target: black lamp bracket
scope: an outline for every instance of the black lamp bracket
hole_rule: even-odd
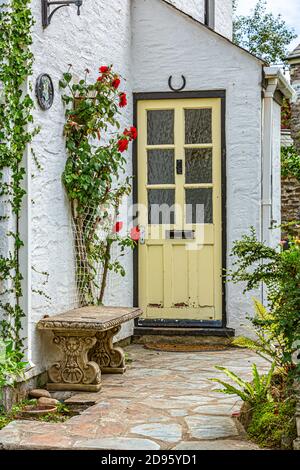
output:
[[[43,28],[44,28],[48,27],[54,14],[60,9],[64,7],[67,7],[73,4],[78,7],[77,8],[77,14],[79,17],[80,13],[80,9],[83,3],[83,0],[65,0],[57,1],[41,0],[42,4],[42,22]],[[56,8],[54,8],[51,12],[51,6],[56,6]]]

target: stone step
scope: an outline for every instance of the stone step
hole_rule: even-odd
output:
[[[235,334],[235,330],[228,328],[181,328],[159,327],[136,327],[134,330],[133,343],[138,344],[160,343],[173,344],[189,344],[187,345],[196,344],[209,344],[225,345],[230,344]]]

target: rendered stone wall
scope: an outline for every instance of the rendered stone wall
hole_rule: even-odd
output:
[[[233,32],[232,23],[233,10],[232,7],[232,0],[215,0],[216,2],[215,13],[216,11],[215,22],[215,28],[217,32],[230,39],[232,39]]]
[[[215,29],[217,32],[230,39],[232,39],[232,0],[215,0]],[[173,4],[198,20],[202,22],[204,21],[204,14],[205,8],[204,6],[205,0],[166,0],[171,4]]]
[[[282,218],[283,222],[298,221],[300,220],[300,183],[295,177],[289,177],[285,178],[282,178]],[[300,88],[300,63],[291,64],[291,82],[297,92],[297,96],[291,104],[291,119],[290,124],[291,130],[289,139],[288,141],[287,135],[283,136],[282,141],[282,145],[294,145],[300,154],[300,96],[299,92]]]
[[[282,178],[282,222],[300,221],[300,183],[296,178],[292,177]]]
[[[45,347],[46,343],[36,331],[36,322],[45,315],[51,315],[76,307],[75,267],[71,223],[71,216],[68,202],[61,179],[66,160],[65,141],[63,136],[64,116],[65,112],[62,103],[58,84],[63,72],[67,70],[69,63],[73,64],[74,74],[78,77],[82,76],[86,68],[90,69],[93,81],[97,76],[99,65],[114,64],[115,69],[127,80],[122,82],[122,89],[128,93],[129,105],[123,113],[121,125],[125,127],[132,123],[131,34],[130,0],[101,1],[86,2],[82,9],[82,15],[78,17],[74,6],[60,10],[53,17],[51,24],[44,32],[41,25],[40,0],[32,0],[32,8],[36,21],[34,28],[32,49],[35,57],[33,80],[33,84],[40,73],[49,73],[54,82],[55,98],[53,107],[47,111],[42,111],[37,105],[34,115],[35,123],[41,127],[41,131],[33,143],[33,148],[43,169],[39,171],[33,163],[31,187],[32,195],[32,217],[31,226],[32,238],[31,251],[32,265],[37,272],[47,271],[49,275],[48,283],[43,286],[44,276],[33,271],[33,289],[43,289],[47,297],[32,293],[32,310],[29,316],[30,327],[33,337],[33,362],[42,370],[51,360],[51,351]],[[128,253],[124,259],[126,277],[110,276],[106,304],[132,306],[132,254]],[[132,335],[132,325],[128,324],[121,334],[126,337]],[[130,151],[128,153],[127,174],[132,175]]]
[[[300,152],[300,62],[299,64],[291,65],[291,82],[297,91],[297,99],[291,103],[292,112],[291,123],[291,136],[294,142],[296,149]]]

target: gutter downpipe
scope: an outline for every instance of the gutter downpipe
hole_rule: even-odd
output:
[[[273,159],[273,130],[274,98],[275,92],[278,87],[278,76],[267,78],[267,86],[264,95],[263,118],[263,137],[262,160],[262,222],[261,241],[270,246],[270,229],[272,221],[272,183],[271,179]]]
[[[275,98],[275,93],[277,90],[281,91],[282,95],[289,99],[293,99],[295,95],[295,91],[286,79],[278,67],[264,67],[264,76],[266,84],[263,96],[263,134],[262,157],[262,193],[261,226],[261,241],[269,246],[271,245],[271,240],[270,231],[273,223],[277,223],[273,219],[273,200],[272,175],[274,147],[274,132],[273,125]],[[262,297],[263,303],[266,299],[266,294],[264,286],[262,288]]]
[[[274,144],[274,133],[273,124],[275,97],[275,93],[278,89],[286,98],[291,99],[295,98],[295,91],[284,76],[278,67],[264,67],[264,76],[266,83],[263,98],[263,137],[262,160],[262,224],[261,241],[270,245],[271,240],[270,231],[273,222],[272,199],[272,175]]]

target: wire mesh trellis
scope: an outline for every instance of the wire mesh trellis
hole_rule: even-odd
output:
[[[72,230],[74,242],[77,300],[78,306],[83,307],[89,305],[96,305],[102,303],[105,289],[108,285],[108,271],[105,272],[106,266],[106,262],[111,256],[111,244],[107,243],[108,237],[113,237],[112,230],[116,215],[116,210],[112,207],[87,207],[78,211],[73,211],[72,224]]]

